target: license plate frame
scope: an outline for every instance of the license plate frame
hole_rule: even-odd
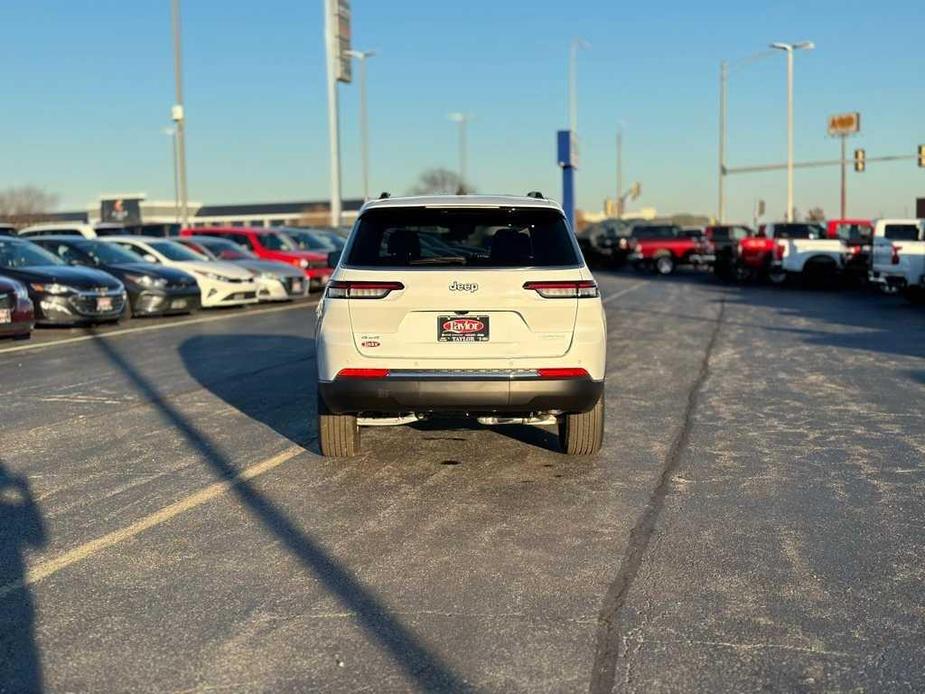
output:
[[[0,309],[0,324],[8,324],[12,323],[12,309]]]
[[[97,312],[108,312],[113,310],[113,301],[112,297],[98,297],[96,300],[96,308]]]
[[[170,300],[170,310],[184,309],[188,307],[188,300],[184,298]]]
[[[442,314],[437,316],[437,343],[481,343],[490,341],[490,316],[482,314],[477,315],[461,314]]]

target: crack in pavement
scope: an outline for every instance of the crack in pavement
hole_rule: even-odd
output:
[[[709,375],[709,363],[718,339],[725,315],[726,300],[723,296],[697,376],[688,394],[687,403],[681,427],[670,447],[656,485],[642,514],[632,529],[618,574],[609,587],[599,614],[595,654],[589,690],[593,694],[603,694],[611,692],[614,686],[617,661],[620,656],[620,646],[625,636],[618,617],[625,604],[629,592],[637,576],[671,487],[671,481],[680,466],[682,457],[689,443],[694,418],[702,389]]]

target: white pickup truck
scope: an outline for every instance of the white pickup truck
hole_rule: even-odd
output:
[[[769,277],[774,284],[781,284],[790,278],[799,277],[808,280],[831,280],[844,269],[847,247],[843,240],[836,238],[828,238],[823,227],[813,223],[776,223],[766,225],[765,232],[770,243],[773,243]]]
[[[910,301],[920,302],[925,300],[925,219],[883,219],[875,221],[869,280],[886,292],[902,291]]]

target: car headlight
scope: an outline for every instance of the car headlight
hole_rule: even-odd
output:
[[[31,287],[37,292],[54,295],[63,295],[77,292],[77,290],[66,285],[55,283],[31,283]]]
[[[165,288],[168,282],[163,278],[153,277],[149,275],[139,275],[127,274],[126,279],[131,282],[140,286],[148,288]]]
[[[231,279],[217,273],[200,271],[195,271],[195,273],[203,277],[216,281],[228,282],[232,280]]]

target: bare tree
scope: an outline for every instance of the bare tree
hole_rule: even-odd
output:
[[[0,190],[0,218],[19,225],[26,225],[44,220],[47,214],[53,211],[58,203],[58,195],[51,193],[35,186],[27,185],[25,186],[17,187]]]
[[[412,195],[441,194],[468,194],[475,191],[467,182],[461,180],[457,173],[443,168],[433,168],[425,171],[419,176],[418,181],[411,191]]]
[[[817,206],[812,208],[807,212],[806,217],[806,222],[819,222],[824,221],[826,217],[823,209]]]

